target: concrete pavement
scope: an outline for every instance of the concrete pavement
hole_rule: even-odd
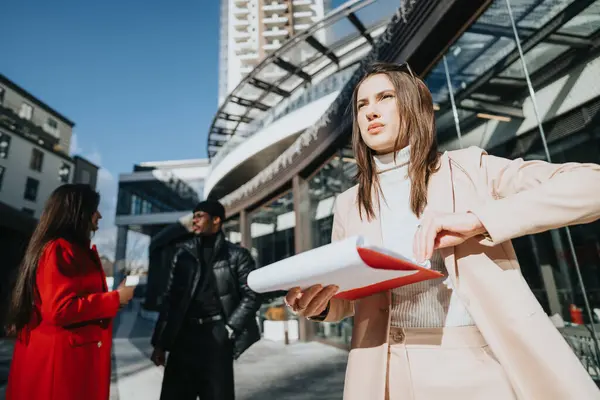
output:
[[[342,398],[342,394],[347,352],[333,347],[314,342],[310,343],[294,343],[286,346],[282,343],[262,340],[254,345],[235,362],[236,400],[243,400],[314,400],[337,400]],[[150,338],[155,322],[139,317],[140,303],[134,302],[132,306],[122,311],[116,321],[117,326],[113,343],[113,369],[110,400],[159,400],[164,367],[154,367],[149,358],[152,351]],[[12,353],[12,342],[0,340],[0,380],[6,379]],[[0,381],[0,400],[4,400],[4,383]]]
[[[261,340],[242,355],[235,365],[236,400],[268,400],[273,399],[306,400],[311,399],[336,400],[342,398],[343,383],[348,352],[315,342],[309,343],[295,343],[286,346],[282,343]],[[131,309],[121,314],[119,324],[114,340],[114,368],[111,400],[158,400],[164,368],[153,366],[149,359],[152,349],[149,342],[154,323],[138,316],[139,306],[135,303]]]

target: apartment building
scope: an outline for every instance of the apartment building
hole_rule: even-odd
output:
[[[329,0],[222,0],[221,7],[219,105],[237,84],[261,62],[265,56],[280,48],[285,41],[308,28],[323,18],[328,6]],[[284,76],[285,70],[274,68],[266,73],[265,78],[277,78],[277,75]],[[285,57],[288,62],[299,61],[304,55],[302,51],[297,51]],[[325,31],[319,33],[314,37],[321,42],[326,42]]]
[[[74,123],[64,116],[4,76],[0,74],[0,202],[36,218],[40,215],[45,201],[53,190],[61,184],[74,181],[76,161],[68,155]],[[85,164],[88,183],[95,183],[98,168],[79,156],[77,164]]]
[[[61,184],[74,182],[87,183],[95,187],[97,178],[98,167],[81,156],[70,157],[69,151],[74,123],[63,115],[0,73],[0,251],[3,261],[0,267],[0,301],[6,301],[10,280],[10,276],[22,258],[26,246],[40,216],[45,202],[53,190]]]

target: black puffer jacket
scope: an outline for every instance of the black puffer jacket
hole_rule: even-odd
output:
[[[213,269],[218,292],[226,322],[237,332],[234,341],[234,358],[238,358],[243,352],[260,339],[260,333],[255,316],[261,304],[260,295],[252,291],[247,284],[247,278],[250,272],[255,269],[255,263],[248,250],[225,240],[224,234],[219,232],[214,244]],[[170,276],[160,314],[152,339],[152,345],[168,351],[172,346],[182,325],[200,279],[201,269],[200,262],[201,258],[197,252],[196,239],[192,239],[181,244],[173,259]]]

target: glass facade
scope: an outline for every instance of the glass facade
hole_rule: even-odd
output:
[[[227,239],[232,243],[239,244],[241,241],[241,237],[240,222],[239,215],[226,221],[223,225],[223,231]]]
[[[332,225],[335,200],[336,196],[354,185],[357,168],[351,151],[347,146],[338,151],[335,156],[326,163],[309,181],[309,189],[311,209],[311,240],[314,248],[329,244],[331,240]],[[315,334],[317,338],[345,347],[349,347],[354,318],[350,318],[337,323],[316,323]]]
[[[550,84],[568,74],[570,69],[559,70],[568,58],[578,54],[575,41],[597,37],[600,32],[600,20],[590,16],[600,10],[600,1],[576,2],[572,0],[529,0],[511,1],[514,20],[520,38],[515,37],[512,30],[500,28],[512,26],[506,0],[495,0],[488,10],[453,44],[445,55],[448,71],[442,59],[425,79],[433,95],[437,110],[438,141],[448,150],[469,145],[484,147],[491,154],[513,159],[521,157],[527,160],[548,160],[541,137],[540,122],[548,144],[551,161],[555,163],[578,162],[600,163],[600,131],[587,115],[596,115],[600,109],[600,87],[583,96],[579,93],[569,93],[569,88],[562,87],[562,92],[542,91],[541,83]],[[600,380],[600,360],[591,331],[600,332],[600,221],[590,224],[570,227],[514,239],[513,243],[524,277],[538,300],[595,380]],[[568,33],[570,40],[531,39],[536,30],[547,28],[546,24],[557,18],[563,18],[563,26],[556,26],[554,33]],[[581,96],[582,102],[572,102],[574,107],[557,112],[559,105],[571,96]],[[546,111],[538,122],[534,110],[540,103]],[[459,133],[453,121],[457,115],[463,135],[462,140],[456,140]],[[530,96],[528,79],[537,91],[535,101]],[[457,108],[453,110],[450,104],[450,92],[455,97]],[[517,39],[523,48],[523,58],[518,52]],[[446,77],[446,71],[451,76],[449,86]],[[465,107],[465,102],[476,102]],[[574,81],[582,75],[575,74]],[[588,298],[590,309],[585,306]]]
[[[117,215],[140,215],[180,211],[187,211],[192,210],[199,201],[199,196],[186,184],[180,180],[176,188],[164,182],[156,180],[157,181],[125,182],[119,182],[119,187],[117,203]],[[185,195],[182,195],[182,188],[184,188]]]
[[[249,220],[251,228],[252,244],[251,252],[259,268],[294,255],[295,251],[294,229],[295,225],[295,215],[293,205],[293,194],[289,192],[264,205],[249,215]],[[286,341],[297,338],[299,322],[297,316],[287,310],[283,298],[274,294],[266,294],[258,316],[261,329],[266,337],[272,339],[282,339]]]
[[[253,252],[256,256],[256,261],[259,266],[264,266],[291,256],[295,254],[294,241],[295,216],[293,206],[293,194],[290,192],[281,197],[261,207],[250,215],[252,242],[252,246]]]

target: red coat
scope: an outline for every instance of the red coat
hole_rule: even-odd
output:
[[[90,250],[59,239],[48,244],[41,255],[37,272],[37,294],[35,304],[35,316],[29,326],[21,331],[16,343],[10,371],[6,396],[7,400],[28,400],[33,399],[56,400],[109,400],[111,366],[112,318],[117,314],[120,305],[118,291],[108,292],[104,273],[95,246]]]

